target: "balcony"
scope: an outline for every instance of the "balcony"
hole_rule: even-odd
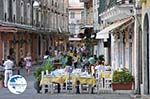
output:
[[[99,17],[100,15],[101,21],[105,21],[106,23],[110,23],[115,21],[123,19],[130,16],[133,16],[134,12],[133,14],[133,9],[134,5],[133,4],[133,0],[110,0],[110,1],[109,3],[103,0],[100,0]]]
[[[85,2],[86,3],[90,1],[91,0],[80,0],[80,2]]]

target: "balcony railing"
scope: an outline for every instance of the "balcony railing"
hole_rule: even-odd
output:
[[[80,2],[89,2],[91,0],[80,0]]]
[[[117,5],[129,5],[134,3],[134,0],[110,0],[110,2],[107,2],[107,0],[100,0],[99,3],[99,14],[104,12],[104,11]]]

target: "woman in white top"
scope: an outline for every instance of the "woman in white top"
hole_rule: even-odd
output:
[[[25,68],[28,74],[30,74],[32,63],[32,59],[29,53],[28,53],[26,58],[24,59],[25,61]]]

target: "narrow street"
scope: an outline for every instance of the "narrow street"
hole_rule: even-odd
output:
[[[32,68],[32,72],[31,76],[27,76],[27,73],[26,75],[25,70],[21,70],[21,75],[22,75],[26,78],[28,85],[26,90],[23,94],[17,95],[15,95],[10,92],[9,91],[7,88],[1,88],[0,93],[0,99],[134,99],[129,96],[131,95],[127,93],[119,94],[98,94],[100,95],[96,94],[70,94],[64,93],[56,94],[58,93],[52,94],[37,94],[35,89],[34,88],[34,82],[35,80],[33,75],[33,71],[40,66],[38,65],[39,66],[35,66]]]
[[[71,99],[144,99],[150,99],[150,0],[0,0],[0,99]],[[12,78],[12,71],[16,72],[19,67],[25,67],[20,70],[20,75],[15,75],[18,73],[14,73]],[[38,63],[45,59],[45,65],[40,65]],[[41,93],[35,90],[42,88]],[[44,66],[43,67],[36,70],[39,66]],[[34,77],[34,71],[36,71],[35,76],[37,77]],[[38,65],[31,66],[32,64],[36,64]],[[45,94],[41,94],[45,92],[48,92]],[[38,86],[40,81],[40,87]],[[29,73],[31,68],[31,73]],[[56,93],[56,88],[58,93]],[[73,94],[69,91],[71,90]]]

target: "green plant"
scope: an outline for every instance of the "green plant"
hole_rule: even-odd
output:
[[[124,69],[126,68],[122,69],[121,71],[114,71],[113,76],[113,83],[129,83],[134,81],[134,77],[132,75],[128,70],[129,69]]]
[[[104,55],[101,55],[97,58],[101,61],[102,61],[106,60],[104,59]]]
[[[53,66],[50,60],[50,58],[46,59],[42,65],[43,66],[35,70],[37,71],[34,72],[34,76],[38,82],[39,81],[41,80],[41,72],[44,71],[48,70],[49,72],[53,70]]]
[[[41,68],[36,69],[36,71],[34,72],[34,76],[38,82],[39,81],[41,80],[41,72],[45,70],[41,67]]]

